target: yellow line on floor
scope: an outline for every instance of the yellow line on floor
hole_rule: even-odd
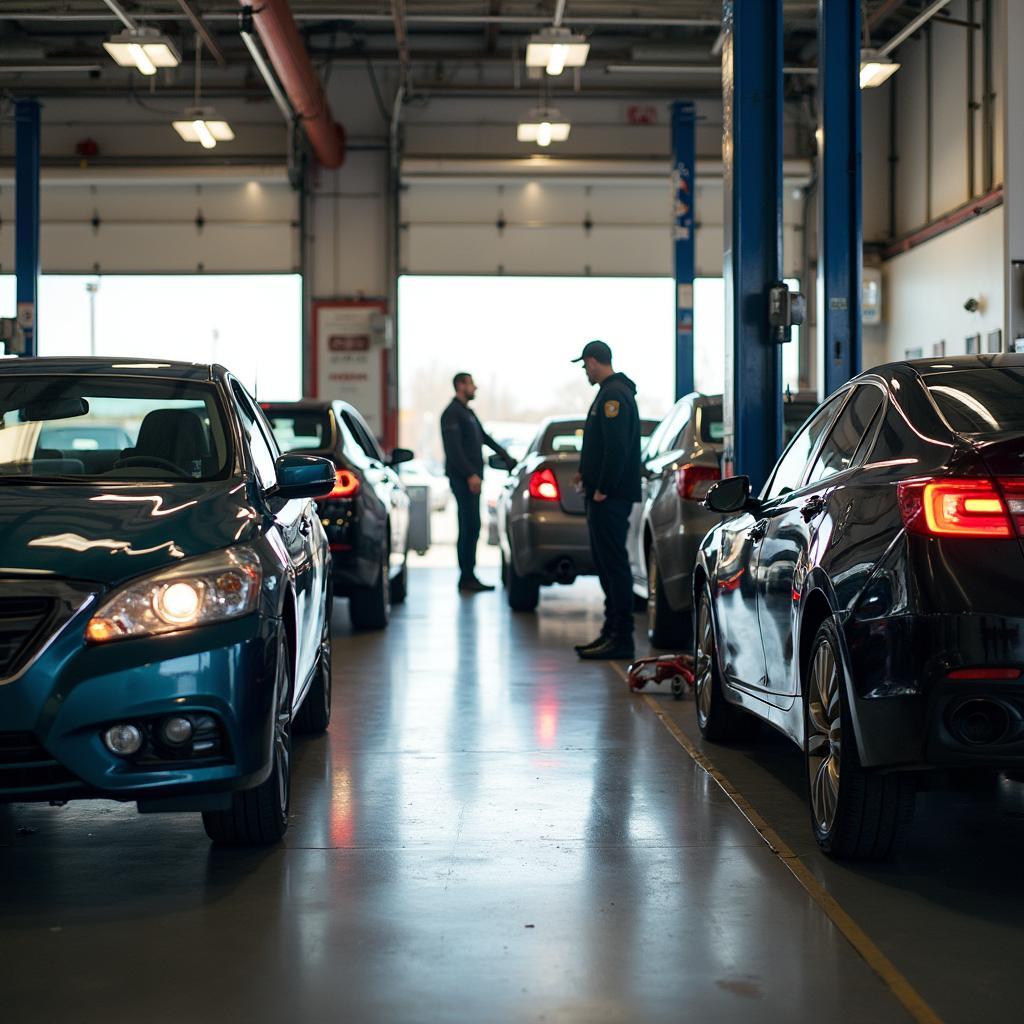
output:
[[[942,1020],[881,950],[829,893],[808,868],[738,790],[693,743],[650,694],[640,695],[674,738],[698,766],[707,773],[760,835],[811,898],[823,911],[866,963],[882,980],[917,1024],[943,1024]],[[618,675],[627,682],[626,669],[622,664],[611,663]]]

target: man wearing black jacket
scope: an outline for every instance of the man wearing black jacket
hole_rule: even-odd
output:
[[[599,637],[590,643],[575,647],[579,657],[585,659],[632,659],[634,655],[632,578],[626,543],[631,506],[641,498],[640,424],[634,381],[613,369],[611,348],[604,342],[596,340],[588,343],[576,362],[583,362],[589,382],[600,387],[585,422],[580,468],[580,479],[586,498],[587,519],[592,553],[605,598],[605,620]]]
[[[493,586],[482,583],[475,575],[476,553],[481,527],[480,498],[484,465],[482,450],[484,444],[505,459],[511,469],[514,461],[506,450],[485,432],[476,416],[469,408],[469,404],[475,397],[477,389],[470,373],[460,372],[453,377],[454,397],[441,416],[441,431],[446,460],[446,474],[457,503],[459,532],[457,548],[460,571],[459,591],[469,593],[495,590]]]

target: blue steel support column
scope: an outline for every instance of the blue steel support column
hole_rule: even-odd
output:
[[[782,111],[783,99],[782,0],[723,0],[723,69],[724,249],[726,377],[724,394],[726,471],[748,474],[756,494],[766,480],[781,446],[781,350],[773,340],[768,317],[769,287],[782,279]]]
[[[37,296],[40,261],[40,105],[36,100],[24,99],[15,103],[15,261],[17,318],[22,327],[25,341],[24,356],[36,355]]]
[[[844,0],[819,0],[819,64],[818,85],[819,125],[819,169],[817,317],[818,324],[820,380],[826,396],[861,371],[862,220],[861,197],[861,99],[859,81],[861,33],[861,5]]]
[[[672,123],[674,226],[674,264],[676,307],[676,398],[694,392],[694,349],[693,290],[695,270],[695,230],[694,209],[696,145],[695,138],[695,104],[690,101],[675,101],[672,106]]]

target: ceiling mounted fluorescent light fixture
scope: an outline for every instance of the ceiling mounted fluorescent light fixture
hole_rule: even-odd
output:
[[[153,28],[138,27],[120,32],[103,43],[104,49],[119,66],[136,68],[141,74],[149,76],[155,74],[158,69],[177,67],[182,60],[171,39]]]
[[[570,123],[560,120],[561,116],[558,110],[551,108],[542,108],[530,112],[527,120],[520,122],[517,126],[517,141],[522,142],[533,142],[542,147],[547,147],[553,142],[563,142],[568,139],[570,132]]]
[[[202,38],[196,34],[195,65],[194,105],[184,111],[184,119],[172,121],[172,127],[186,143],[199,143],[204,149],[213,149],[218,142],[227,142],[235,140],[235,135],[227,121],[212,119],[213,108],[200,106],[202,59]]]
[[[879,87],[886,81],[902,66],[898,63],[876,50],[868,49],[862,49],[860,63],[860,89]]]
[[[218,142],[234,141],[235,135],[227,121],[210,119],[214,108],[194,107],[185,110],[185,119],[172,122],[173,127],[185,142],[198,143],[208,150],[214,148]]]
[[[565,68],[576,68],[585,66],[589,51],[590,45],[584,36],[574,34],[568,29],[557,27],[551,27],[531,37],[526,52],[526,67],[531,68],[545,68],[548,75],[555,76],[561,75]]]

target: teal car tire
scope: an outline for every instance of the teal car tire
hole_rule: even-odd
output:
[[[289,644],[285,630],[281,627],[278,637],[275,675],[274,706],[275,710],[272,745],[272,769],[265,781],[255,787],[234,793],[230,809],[204,812],[202,816],[206,833],[215,844],[227,846],[267,846],[278,842],[287,831],[290,800],[291,778],[292,729],[291,707],[293,683]]]

